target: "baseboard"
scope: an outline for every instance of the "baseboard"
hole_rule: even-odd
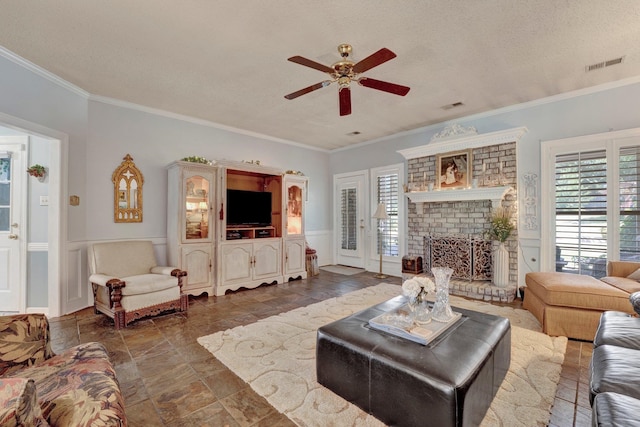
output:
[[[33,313],[41,313],[48,317],[49,313],[49,311],[48,307],[28,307],[25,312],[30,314]]]

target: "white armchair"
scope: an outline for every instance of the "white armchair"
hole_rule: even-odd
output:
[[[171,310],[188,311],[188,296],[182,293],[183,278],[188,273],[176,268],[157,265],[152,243],[148,241],[124,241],[120,242],[97,243],[88,247],[89,279],[93,288],[95,313],[101,312],[114,319],[116,329],[124,328],[128,323],[139,318],[158,314],[164,311]]]

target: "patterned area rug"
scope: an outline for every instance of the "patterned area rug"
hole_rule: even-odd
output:
[[[315,376],[315,355],[316,333],[318,327],[399,295],[401,291],[400,285],[381,284],[264,319],[254,323],[199,338],[198,342],[245,381],[274,407],[300,426],[353,426],[382,427],[381,422],[317,383]],[[452,296],[450,299],[452,306],[493,314],[509,318],[512,326],[511,366],[481,426],[539,426],[548,424],[568,339],[561,337],[550,337],[540,332],[540,326],[535,318],[525,310],[497,306]]]
[[[345,275],[353,275],[367,271],[365,269],[346,266],[338,265],[326,265],[319,268],[322,270],[334,273]]]

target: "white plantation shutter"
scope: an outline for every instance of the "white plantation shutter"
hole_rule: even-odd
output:
[[[556,270],[601,277],[606,275],[608,225],[607,220],[607,161],[606,150],[599,150],[558,155],[555,164],[555,206]]]
[[[356,204],[357,198],[356,188],[346,188],[341,191],[340,201],[341,205],[340,209],[341,221],[341,248],[345,250],[357,250],[357,208]]]
[[[399,173],[389,173],[376,176],[376,180],[377,204],[384,203],[389,219],[382,221],[381,227],[377,227],[376,254],[380,255],[380,246],[382,249],[382,256],[399,257]],[[379,244],[382,240],[382,245]]]
[[[640,147],[635,146],[633,147],[624,147],[619,149],[619,199],[620,245],[620,259],[628,261],[636,261],[640,260],[640,208],[639,199],[640,163]]]

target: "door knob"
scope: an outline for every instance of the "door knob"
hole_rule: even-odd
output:
[[[17,240],[18,238],[19,237],[15,234],[12,234],[8,235],[8,238],[12,240]]]

